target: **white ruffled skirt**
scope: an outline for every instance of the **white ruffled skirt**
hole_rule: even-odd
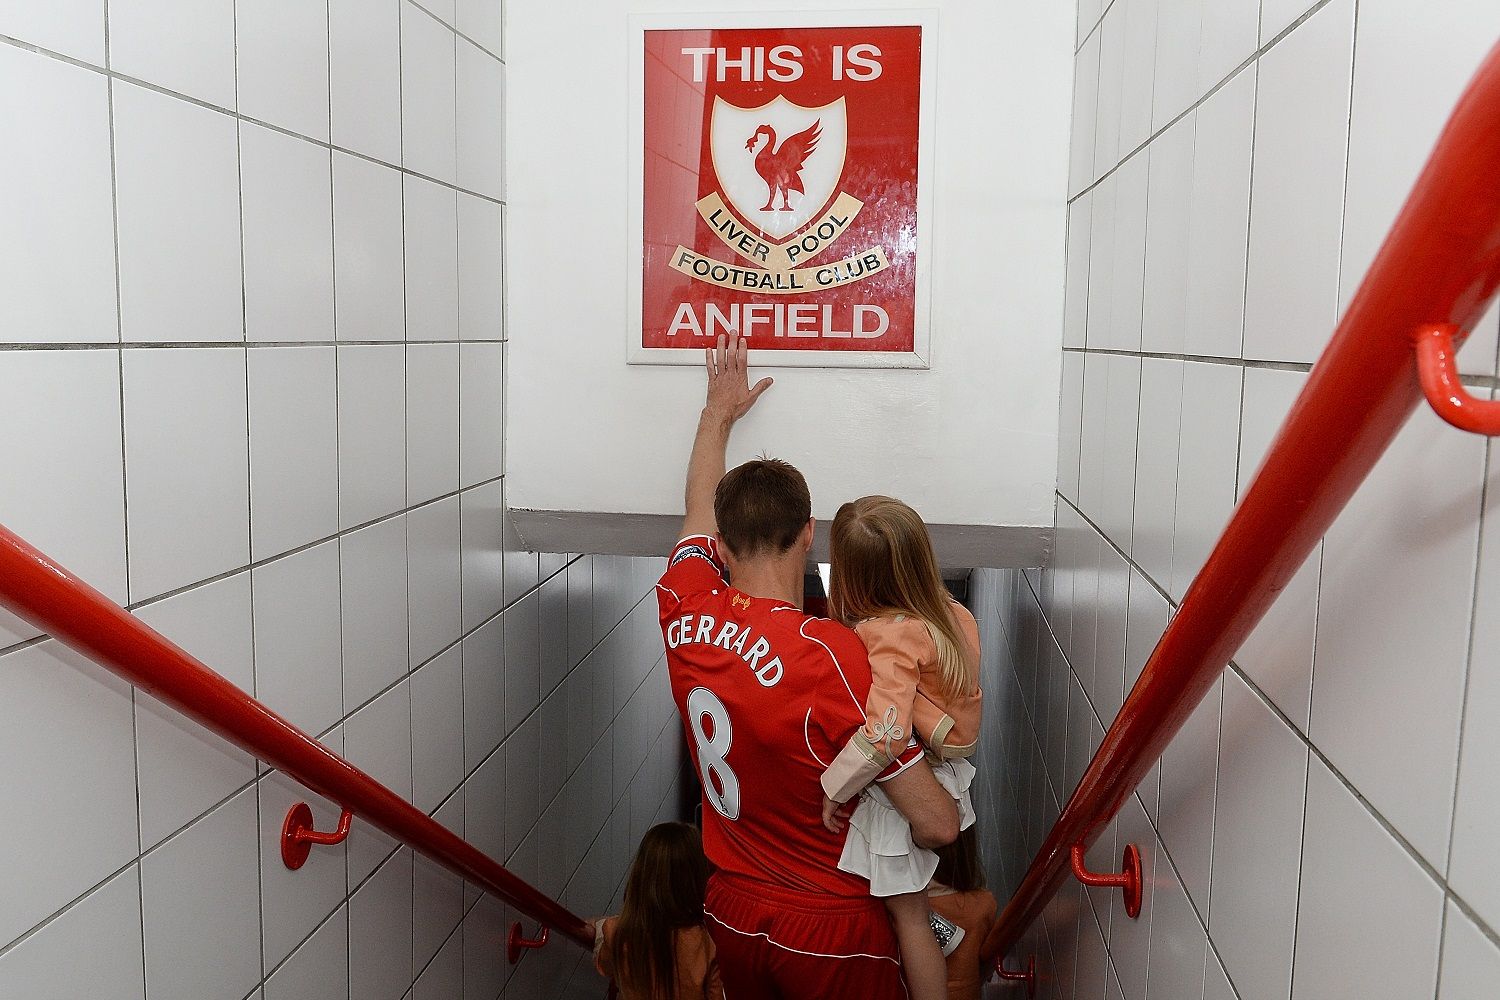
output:
[[[851,817],[839,869],[869,879],[871,896],[882,898],[925,890],[937,868],[938,858],[935,852],[917,845],[913,839],[909,822],[894,806],[878,784],[872,783],[861,794],[859,803]],[[976,822],[969,789],[975,773],[975,767],[962,757],[932,764],[933,773],[940,785],[953,796],[958,807],[961,831]]]

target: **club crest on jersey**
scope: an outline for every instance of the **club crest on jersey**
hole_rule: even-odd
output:
[[[747,596],[741,594],[737,594],[732,597],[731,604],[737,610],[748,611],[751,606],[751,599]]]

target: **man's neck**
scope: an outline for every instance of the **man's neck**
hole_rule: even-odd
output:
[[[803,562],[798,559],[766,559],[737,564],[732,575],[732,583],[734,587],[749,596],[772,600],[782,600],[802,609],[804,597],[804,573]]]

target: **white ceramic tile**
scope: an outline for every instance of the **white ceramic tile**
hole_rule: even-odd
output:
[[[1309,8],[1314,5],[1313,0],[1262,0],[1261,11],[1260,40],[1262,45],[1268,43],[1283,31]]]
[[[1143,1000],[1146,988],[1155,887],[1161,878],[1157,871],[1157,840],[1146,813],[1138,799],[1133,796],[1125,803],[1119,818],[1118,844],[1134,843],[1141,853],[1144,896],[1139,916],[1133,920],[1124,913],[1122,893],[1111,893],[1109,897],[1108,944],[1113,969],[1118,978],[1119,993],[1126,1000]]]
[[[457,29],[496,55],[503,57],[503,17],[504,9],[502,0],[456,0]]]
[[[9,352],[0,366],[0,423],[10,431],[0,437],[0,468],[7,470],[0,482],[0,523],[118,602],[126,601],[123,461],[121,455],[118,359],[113,352],[85,351]],[[37,630],[0,609],[0,648],[36,635]]]
[[[1121,153],[1126,154],[1140,146],[1152,132],[1152,95],[1154,82],[1158,0],[1130,0],[1124,10],[1124,63],[1121,87],[1121,119],[1119,140]]]
[[[256,790],[249,788],[141,860],[141,875],[147,1000],[238,1000],[252,990],[260,978]]]
[[[1143,295],[1142,350],[1163,353],[1183,353],[1187,342],[1187,301],[1196,115],[1188,116],[1151,143]],[[1162,0],[1164,6],[1181,0]]]
[[[344,710],[355,709],[406,672],[408,666],[407,529],[405,517],[395,517],[340,538],[343,647],[344,670],[343,674]]]
[[[253,570],[256,697],[303,730],[316,735],[342,718],[342,691],[339,542],[330,541]]]
[[[412,776],[412,751],[409,684],[404,680],[349,717],[344,725],[345,755],[349,761],[402,798],[410,801]],[[355,886],[366,878],[397,844],[394,840],[368,823],[355,823],[347,841],[350,886]]]
[[[1360,4],[1349,144],[1349,159],[1340,286],[1340,305],[1350,302],[1466,85],[1500,33],[1500,6],[1479,0],[1448,0],[1416,6],[1395,0],[1374,0]],[[1459,356],[1464,372],[1494,372],[1496,309],[1492,306],[1481,335],[1474,337]],[[1410,66],[1425,66],[1423,73],[1410,73]]]
[[[504,615],[490,621],[465,640],[462,647],[464,700],[464,751],[466,768],[473,769],[500,743],[506,732],[503,709]]]
[[[7,849],[0,858],[0,880],[8,889],[0,898],[0,939],[11,941],[130,861],[138,852],[135,824],[134,756],[130,689],[125,683],[51,641],[0,657],[0,704],[4,705],[6,724],[0,728],[0,754],[11,763],[0,777],[0,800],[25,809],[26,821],[7,824]]]
[[[1290,989],[1301,853],[1304,786],[1308,753],[1301,740],[1233,673],[1225,677],[1214,844],[1210,930],[1243,1000],[1282,1000]]]
[[[327,3],[304,0],[262,0],[238,6],[236,18],[237,74],[240,113],[325,141],[329,138],[329,11]]]
[[[503,860],[507,853],[505,818],[507,811],[506,778],[506,753],[503,747],[489,756],[478,766],[465,786],[466,814],[466,837],[474,846],[489,856]]]
[[[395,170],[342,152],[334,152],[334,264],[338,339],[346,341],[401,341],[405,334],[402,186],[401,175]]]
[[[113,0],[108,6],[110,63],[113,70],[225,108],[235,108],[235,0]]]
[[[1258,26],[1261,0],[1216,0],[1202,5],[1199,45],[1197,88],[1199,94],[1205,93],[1254,53],[1258,45]]]
[[[1138,438],[1136,460],[1131,558],[1160,584],[1170,587],[1178,478],[1178,455],[1184,370],[1183,362],[1147,358],[1142,361]]]
[[[1312,682],[1312,666],[1321,553],[1321,544],[1291,579],[1258,626],[1245,641],[1233,658],[1285,714],[1303,731],[1307,730]],[[1252,368],[1246,369],[1239,457],[1239,493],[1242,497],[1306,378],[1302,373]]]
[[[500,476],[504,471],[504,344],[461,344],[459,367],[460,390],[459,459],[460,486],[468,486]]]
[[[341,906],[339,911],[323,924],[265,983],[265,1000],[305,1000],[309,998],[340,998],[348,996],[348,987],[347,909]]]
[[[314,845],[302,867],[294,871],[286,868],[280,853],[281,833],[288,811],[299,803],[306,803],[313,811],[314,829],[329,832],[337,827],[342,810],[278,771],[259,781],[260,904],[265,967],[270,970],[280,963],[341,903],[347,894],[345,846]],[[299,965],[305,966],[298,976],[325,975],[324,962],[316,957],[323,948],[317,944]],[[330,922],[341,928],[342,921]]]
[[[339,346],[338,351],[340,503],[340,523],[345,529],[403,509],[405,499],[405,350],[399,345]]]
[[[1188,248],[1188,275],[1185,346],[1188,354],[1240,357],[1242,341],[1256,70],[1251,66],[1206,101],[1197,112]]]
[[[1063,344],[1064,348],[1080,348],[1085,346],[1088,316],[1088,281],[1091,262],[1090,255],[1092,220],[1091,211],[1093,191],[1080,196],[1069,205],[1068,209]]]
[[[456,97],[455,34],[413,4],[403,4],[400,16],[401,48],[401,128],[403,164],[411,170],[452,183],[456,172]]]
[[[457,183],[463,188],[498,198],[505,197],[505,65],[462,37],[457,42]]]
[[[458,340],[459,306],[457,194],[451,189],[408,175],[405,179],[405,267],[407,278],[406,322],[409,338],[413,340]]]
[[[9,342],[112,342],[118,339],[114,278],[113,202],[110,157],[109,106],[105,79],[98,74],[8,45],[0,54],[0,90],[29,95],[27,100],[10,102],[0,109],[0,132],[24,137],[0,162],[0,217],[5,218],[7,238],[0,245],[0,337]],[[7,13],[0,7],[0,33],[6,29]]]
[[[144,978],[140,921],[139,872],[134,865],[93,892],[0,958],[0,995],[28,1000],[73,1000],[83,996],[96,1000],[144,1000]]]
[[[1116,173],[1100,181],[1090,193],[1091,198],[1089,243],[1087,327],[1086,346],[1093,348],[1107,349],[1115,346],[1115,332],[1112,327],[1113,313],[1113,284],[1115,245],[1114,236],[1119,177]]]
[[[1169,998],[1173,1000],[1196,1000],[1201,996],[1207,941],[1203,928],[1181,883],[1162,858],[1162,845],[1157,843],[1156,877],[1152,891],[1152,922],[1146,998]]]
[[[1081,455],[1083,374],[1084,360],[1083,354],[1069,351],[1062,355],[1062,382],[1060,396],[1058,474],[1057,489],[1066,499],[1078,501],[1079,471]]]
[[[1345,996],[1387,1000],[1433,995],[1436,982],[1442,891],[1320,762],[1314,758],[1308,776],[1307,812],[1292,991],[1293,1000]]]
[[[511,971],[502,948],[495,947],[494,942],[503,939],[508,933],[515,916],[497,900],[486,895],[479,900],[465,920],[461,932],[463,939],[463,989],[462,1000],[493,1000],[505,986]]]
[[[144,692],[136,693],[137,756],[142,846],[148,849],[250,781],[256,776],[253,757]],[[254,683],[250,574],[242,573],[138,610],[138,617],[241,690],[252,694]]]
[[[459,363],[458,344],[420,344],[407,346],[406,355],[406,448],[407,503],[413,505],[456,491],[458,484]]]
[[[104,64],[105,40],[105,7],[97,0],[59,0],[55,3],[39,4],[25,0],[3,0],[0,4],[0,33],[37,46],[78,58],[99,66]],[[498,18],[500,3],[493,3]]]
[[[569,565],[567,573],[569,646],[569,667],[576,666],[594,645],[592,632],[593,596],[593,557],[585,555]]]
[[[461,521],[463,629],[471,630],[498,612],[503,605],[503,526],[504,514],[502,485],[499,481],[464,492],[460,497]]]
[[[1319,599],[1313,698],[1310,736],[1359,790],[1439,871],[1445,869],[1458,747],[1458,731],[1474,575],[1484,442],[1471,435],[1457,434],[1423,406],[1403,430],[1326,536]],[[1391,740],[1392,706],[1399,706],[1403,724],[1421,729],[1422,740]],[[1377,621],[1400,621],[1400,628],[1370,628]]]
[[[1096,176],[1104,174],[1117,164],[1123,152],[1119,147],[1121,107],[1121,86],[1124,70],[1125,4],[1109,7],[1098,31],[1100,51],[1097,105],[1094,125],[1095,133],[1094,172]]]
[[[504,819],[505,843],[510,852],[516,850],[536,824],[541,812],[539,788],[539,764],[540,744],[538,738],[539,724],[534,717],[516,731],[505,744],[507,801]]]
[[[249,555],[249,487],[245,352],[234,348],[126,350],[123,357],[127,508],[131,598],[137,601],[247,564]]]
[[[1086,905],[1080,908],[1078,919],[1079,925],[1074,974],[1074,1000],[1104,1000],[1106,970],[1109,963],[1104,937],[1092,906]]]
[[[1098,608],[1096,629],[1093,683],[1090,693],[1095,709],[1106,725],[1112,724],[1121,707],[1124,696],[1124,678],[1130,569],[1128,563],[1107,545],[1101,548],[1101,568],[1097,600]]]
[[[1203,1000],[1241,1000],[1229,981],[1227,973],[1211,947],[1206,957],[1203,990]]]
[[[1212,550],[1234,507],[1236,463],[1242,368],[1218,364],[1188,363],[1184,364],[1178,467],[1185,472],[1178,475],[1173,542],[1173,572],[1169,592],[1179,601]]]
[[[1197,89],[1197,69],[1203,5],[1195,0],[1160,0],[1158,8],[1155,68],[1153,87],[1153,127],[1159,129],[1171,121],[1202,94]]]
[[[1317,359],[1332,332],[1337,312],[1339,247],[1343,220],[1343,194],[1353,29],[1353,0],[1340,0],[1325,7],[1260,60],[1256,111],[1252,206],[1245,313],[1245,357],[1306,363]]]
[[[243,339],[240,203],[236,126],[233,118],[139,87],[117,82],[114,88],[116,183],[118,195],[119,268],[122,335],[127,342],[188,341],[238,341]],[[206,10],[220,5],[216,3],[191,4]]]
[[[423,663],[461,637],[460,554],[460,515],[458,497],[451,497],[413,511],[407,516],[410,625],[410,659],[413,666]]]
[[[338,481],[337,392],[335,352],[333,347],[255,349],[247,353],[249,404],[252,559],[259,560],[332,534],[338,530]]]
[[[1122,163],[1115,176],[1115,212],[1113,232],[1113,263],[1110,288],[1111,300],[1109,313],[1110,347],[1121,350],[1136,351],[1141,349],[1145,242],[1147,218],[1148,174],[1148,155],[1143,152]]]
[[[1068,192],[1075,195],[1094,179],[1095,127],[1099,82],[1099,36],[1097,32],[1083,44],[1075,59],[1072,123]]]
[[[411,852],[404,848],[353,895],[349,904],[349,954],[351,995],[368,1000],[400,1000],[413,980],[411,950],[413,913]]]
[[[246,339],[253,341],[331,341],[333,337],[333,236],[329,219],[332,212],[329,150],[263,127],[241,124],[241,163],[244,241]]]
[[[392,165],[401,163],[401,42],[398,13],[408,5],[401,2],[370,3],[365,0],[329,0],[329,24],[331,92],[331,136],[334,144],[370,155]]]
[[[1110,356],[1107,363],[1108,373],[1102,476],[1103,495],[1096,515],[1099,526],[1112,541],[1127,554],[1131,551],[1137,448],[1137,431],[1141,384],[1141,359],[1133,357]]]
[[[1444,937],[1440,984],[1436,1000],[1460,1000],[1482,996],[1500,981],[1500,950],[1457,905],[1451,901],[1447,904],[1446,927]]]
[[[1084,514],[1096,516],[1102,505],[1105,449],[1106,444],[1109,360],[1109,355],[1089,353],[1085,356],[1083,364],[1083,407],[1082,411],[1078,503]]]
[[[416,672],[411,684],[414,800],[418,807],[430,813],[464,778],[463,734],[464,703],[461,651],[455,646]]]
[[[412,958],[414,970],[420,971],[427,967],[462,920],[465,908],[465,882],[460,877],[419,854],[413,854],[413,925]],[[456,958],[462,953],[458,947],[450,950],[449,955]],[[460,977],[459,987],[461,991],[461,968],[455,967],[453,971]],[[447,996],[457,996],[457,991]]]
[[[503,207],[462,192],[458,197],[459,337],[464,340],[492,340],[504,337],[503,298]]]
[[[1162,757],[1158,830],[1172,857],[1188,893],[1202,912],[1208,912],[1214,833],[1214,815],[1219,749],[1222,685],[1222,680],[1215,683],[1189,717]]]
[[[1493,861],[1493,847],[1500,832],[1500,771],[1492,765],[1500,751],[1500,669],[1496,669],[1500,646],[1495,639],[1500,617],[1496,610],[1500,595],[1500,549],[1496,536],[1495,508],[1500,496],[1492,479],[1489,486],[1479,561],[1478,584],[1462,731],[1449,877],[1454,890],[1492,927],[1500,925],[1500,884]]]
[[[540,702],[540,637],[539,594],[534,592],[505,611],[506,625],[505,630],[504,711],[507,731],[512,731]]]
[[[461,932],[451,935],[431,963],[421,973],[413,987],[411,1000],[461,1000],[463,993],[463,936]],[[423,862],[419,858],[417,864]]]

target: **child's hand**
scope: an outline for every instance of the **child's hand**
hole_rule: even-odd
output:
[[[844,804],[836,802],[825,794],[823,801],[822,814],[823,825],[832,833],[840,833],[845,829],[847,812],[843,807]]]

